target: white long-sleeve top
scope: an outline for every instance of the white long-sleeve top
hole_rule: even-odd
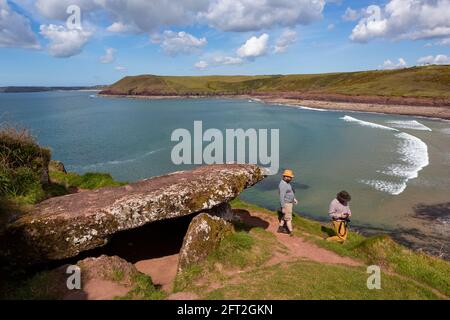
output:
[[[348,217],[351,216],[351,211],[349,205],[345,206],[340,203],[337,199],[335,199],[331,201],[329,208],[329,215],[331,219],[336,220],[340,220],[345,219],[348,215]]]

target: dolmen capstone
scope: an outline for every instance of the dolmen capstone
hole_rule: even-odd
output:
[[[157,221],[179,217],[201,212],[214,212],[214,208],[226,208],[216,211],[225,218],[230,214],[229,206],[224,205],[239,195],[244,189],[254,185],[265,177],[265,170],[255,165],[242,164],[205,165],[189,171],[182,171],[143,180],[120,187],[110,187],[51,198],[37,205],[29,212],[7,226],[0,236],[0,257],[6,261],[18,264],[33,264],[73,257],[84,251],[104,246],[115,233],[139,227]]]

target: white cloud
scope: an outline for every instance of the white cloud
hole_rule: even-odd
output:
[[[258,37],[254,35],[250,38],[241,46],[236,51],[236,55],[232,55],[220,53],[211,53],[203,57],[204,58],[193,65],[198,69],[203,70],[207,68],[212,67],[235,65],[240,65],[253,60],[258,57],[265,55],[268,51],[269,47],[268,43],[269,41],[269,35],[265,33]],[[278,39],[273,52],[278,53],[284,52],[290,44],[291,44],[295,41],[296,33],[294,30],[289,29],[285,29]]]
[[[107,48],[105,53],[106,54],[100,57],[100,62],[104,64],[108,64],[114,62],[115,60],[115,56],[116,50],[113,48]]]
[[[365,17],[359,21],[358,25],[354,27],[351,34],[350,39],[357,42],[364,42],[368,41],[368,39],[385,35],[387,28],[387,22],[385,18],[383,20],[380,7],[375,5],[370,5],[365,11]]]
[[[335,25],[334,24],[330,24],[327,26],[327,30],[330,31],[334,29],[335,27]]]
[[[258,37],[254,36],[249,39],[239,48],[238,48],[236,52],[239,57],[244,58],[255,58],[263,55],[266,53],[268,45],[269,35],[265,33]]]
[[[450,36],[450,0],[391,0],[383,7],[375,5],[368,6],[364,12],[364,16],[354,28],[350,37],[351,40],[359,42],[366,42],[374,38],[380,37],[392,39],[410,39],[414,40],[421,39],[446,37]]]
[[[444,38],[434,42],[429,42],[424,45],[425,47],[442,46],[450,45],[450,37],[446,38]]]
[[[106,30],[113,33],[131,33],[136,32],[138,31],[135,26],[125,24],[121,22],[114,22],[114,23],[109,26],[108,26]]]
[[[325,0],[222,0],[214,0],[211,3],[207,12],[201,14],[209,23],[211,26],[224,31],[255,31],[270,28],[276,26],[294,26],[300,24],[308,24],[322,18],[322,14],[325,4]]]
[[[94,19],[99,11],[101,16],[106,16],[111,21],[107,30],[111,32],[154,32],[163,26],[184,26],[196,22],[205,22],[215,28],[225,31],[255,31],[280,26],[290,27],[300,24],[307,24],[321,19],[325,3],[331,1],[321,0],[186,0],[181,1],[165,0],[38,0],[34,3],[38,13],[46,18],[64,21],[67,17],[66,9],[70,5],[78,5],[81,9],[83,19]]]
[[[177,33],[169,30],[167,30],[161,35],[155,36],[152,38],[152,42],[159,43],[161,47],[166,53],[170,55],[185,54],[190,54],[196,52],[201,48],[207,44],[206,38],[197,38],[190,34],[183,31]]]
[[[7,0],[0,0],[0,47],[17,47],[35,49],[40,48],[35,35],[31,29],[30,24],[28,19],[14,11],[8,4]]]
[[[61,58],[71,57],[80,53],[92,34],[92,32],[90,31],[79,29],[68,29],[64,26],[59,26],[51,24],[49,25],[40,25],[40,33],[46,38],[50,41],[48,48],[50,55]]]
[[[297,34],[295,30],[289,29],[285,29],[277,40],[274,49],[274,53],[281,53],[286,52],[286,51],[290,45],[291,45],[295,42],[297,38]]]
[[[182,1],[164,0],[79,0],[37,0],[36,7],[41,14],[47,18],[53,19],[64,20],[67,18],[66,8],[70,5],[78,5],[81,9],[83,15],[83,19],[89,18],[93,18],[98,11],[102,10],[113,23],[106,29],[111,32],[151,32],[156,30],[162,26],[185,25],[194,21],[198,13],[208,10],[209,0],[186,0]]]
[[[445,38],[439,41],[438,44],[441,45],[450,45],[450,36],[449,38]]]
[[[129,70],[125,67],[121,66],[116,66],[115,69],[117,71],[122,72],[126,72]]]
[[[246,62],[243,58],[234,56],[226,55],[225,55],[221,53],[214,53],[216,54],[211,54],[194,64],[195,67],[200,70],[203,70],[207,68],[214,67],[225,66],[236,65],[240,65]]]
[[[202,70],[206,69],[209,65],[208,62],[207,62],[203,60],[199,61],[194,64],[195,68],[200,69],[198,70]]]
[[[228,56],[223,56],[220,55],[213,57],[212,62],[213,60],[214,65],[238,65],[244,63],[244,61],[242,58],[238,57]]]
[[[349,7],[348,7],[345,12],[342,18],[344,21],[355,21],[361,18],[361,14],[360,12]]]
[[[398,63],[395,63],[390,60],[389,59],[384,61],[383,65],[380,66],[381,69],[389,70],[406,68],[407,67],[407,63],[406,62],[403,58],[399,58],[398,61]]]
[[[441,64],[450,64],[450,57],[447,56],[442,54],[438,54],[440,55],[433,56],[431,55],[419,58],[418,60],[418,64],[423,65],[436,64],[440,65]]]
[[[69,15],[66,11],[70,5],[75,5],[80,7],[82,14],[100,8],[102,3],[108,2],[108,0],[36,0],[35,6],[40,13],[45,17],[50,19],[61,20],[66,20]]]

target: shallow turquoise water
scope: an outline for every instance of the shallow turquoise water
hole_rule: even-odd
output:
[[[192,131],[194,120],[202,120],[204,129],[266,128],[280,130],[280,170],[291,167],[296,173],[295,188],[301,204],[297,208],[298,213],[325,220],[328,204],[340,189],[347,189],[353,196],[352,206],[354,225],[385,229],[414,228],[425,234],[433,231],[413,215],[417,204],[431,205],[450,202],[450,123],[426,119],[388,115],[331,111],[324,112],[238,100],[213,99],[183,100],[151,100],[108,98],[91,98],[92,92],[54,92],[43,93],[0,94],[0,115],[3,121],[14,121],[30,128],[41,144],[51,147],[54,159],[62,160],[68,169],[80,173],[94,171],[110,172],[116,179],[130,181],[184,169],[191,166],[176,166],[171,161],[171,150],[175,143],[170,140],[173,129],[184,128]],[[277,207],[277,186],[280,176],[271,176],[262,183],[244,193],[242,198],[273,209]]]

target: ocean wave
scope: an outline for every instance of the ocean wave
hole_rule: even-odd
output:
[[[277,103],[273,105],[275,105],[279,106],[290,107],[298,109],[308,110],[313,111],[326,112],[339,111],[341,110],[329,109],[322,109],[309,107],[297,105],[284,103]]]
[[[400,163],[393,164],[384,170],[379,170],[376,172],[402,179],[400,182],[395,182],[383,180],[361,180],[362,183],[369,185],[380,191],[386,192],[393,195],[401,194],[407,188],[407,182],[412,179],[417,178],[420,171],[424,168],[429,165],[429,160],[428,147],[426,143],[417,137],[404,132],[400,132],[396,129],[374,123],[361,120],[349,116],[345,116],[341,118],[345,121],[357,123],[364,126],[386,130],[397,131],[394,136],[400,140],[397,150]]]
[[[418,177],[418,173],[425,167],[429,165],[428,145],[420,139],[412,135],[403,132],[394,135],[401,140],[397,151],[400,155],[400,159],[404,164],[394,164],[388,167],[387,170],[381,171],[377,171],[387,175],[399,177],[406,179],[407,181]]]
[[[450,134],[450,128],[445,128],[440,130],[441,132],[446,134]]]
[[[352,122],[357,123],[363,126],[380,129],[394,131],[399,131],[397,129],[382,125],[366,121],[361,120],[347,115],[344,115],[346,116],[339,118],[347,122]]]
[[[323,109],[310,107],[302,106],[296,106],[297,108],[307,110],[317,111],[324,112],[330,111],[334,111],[336,110],[328,109]]]
[[[137,157],[133,158],[126,159],[120,160],[114,160],[98,163],[88,165],[84,166],[73,166],[83,170],[87,170],[106,166],[111,166],[128,163],[134,162],[165,149],[166,148],[158,148],[160,149],[151,150]]]
[[[396,137],[403,139],[403,141],[400,146],[399,151],[402,156],[403,161],[409,164],[410,168],[412,168],[412,174],[407,178],[412,179],[418,177],[418,172],[422,170],[425,167],[429,165],[429,159],[428,148],[427,144],[417,137],[407,133],[401,132],[403,133],[396,134]]]
[[[398,195],[402,193],[406,188],[408,183],[404,182],[400,182],[400,183],[381,180],[360,180],[360,182],[368,185],[371,186],[377,190],[380,191],[388,193],[392,195]]]
[[[396,128],[408,129],[426,131],[433,131],[430,128],[415,120],[395,120],[386,122]]]

